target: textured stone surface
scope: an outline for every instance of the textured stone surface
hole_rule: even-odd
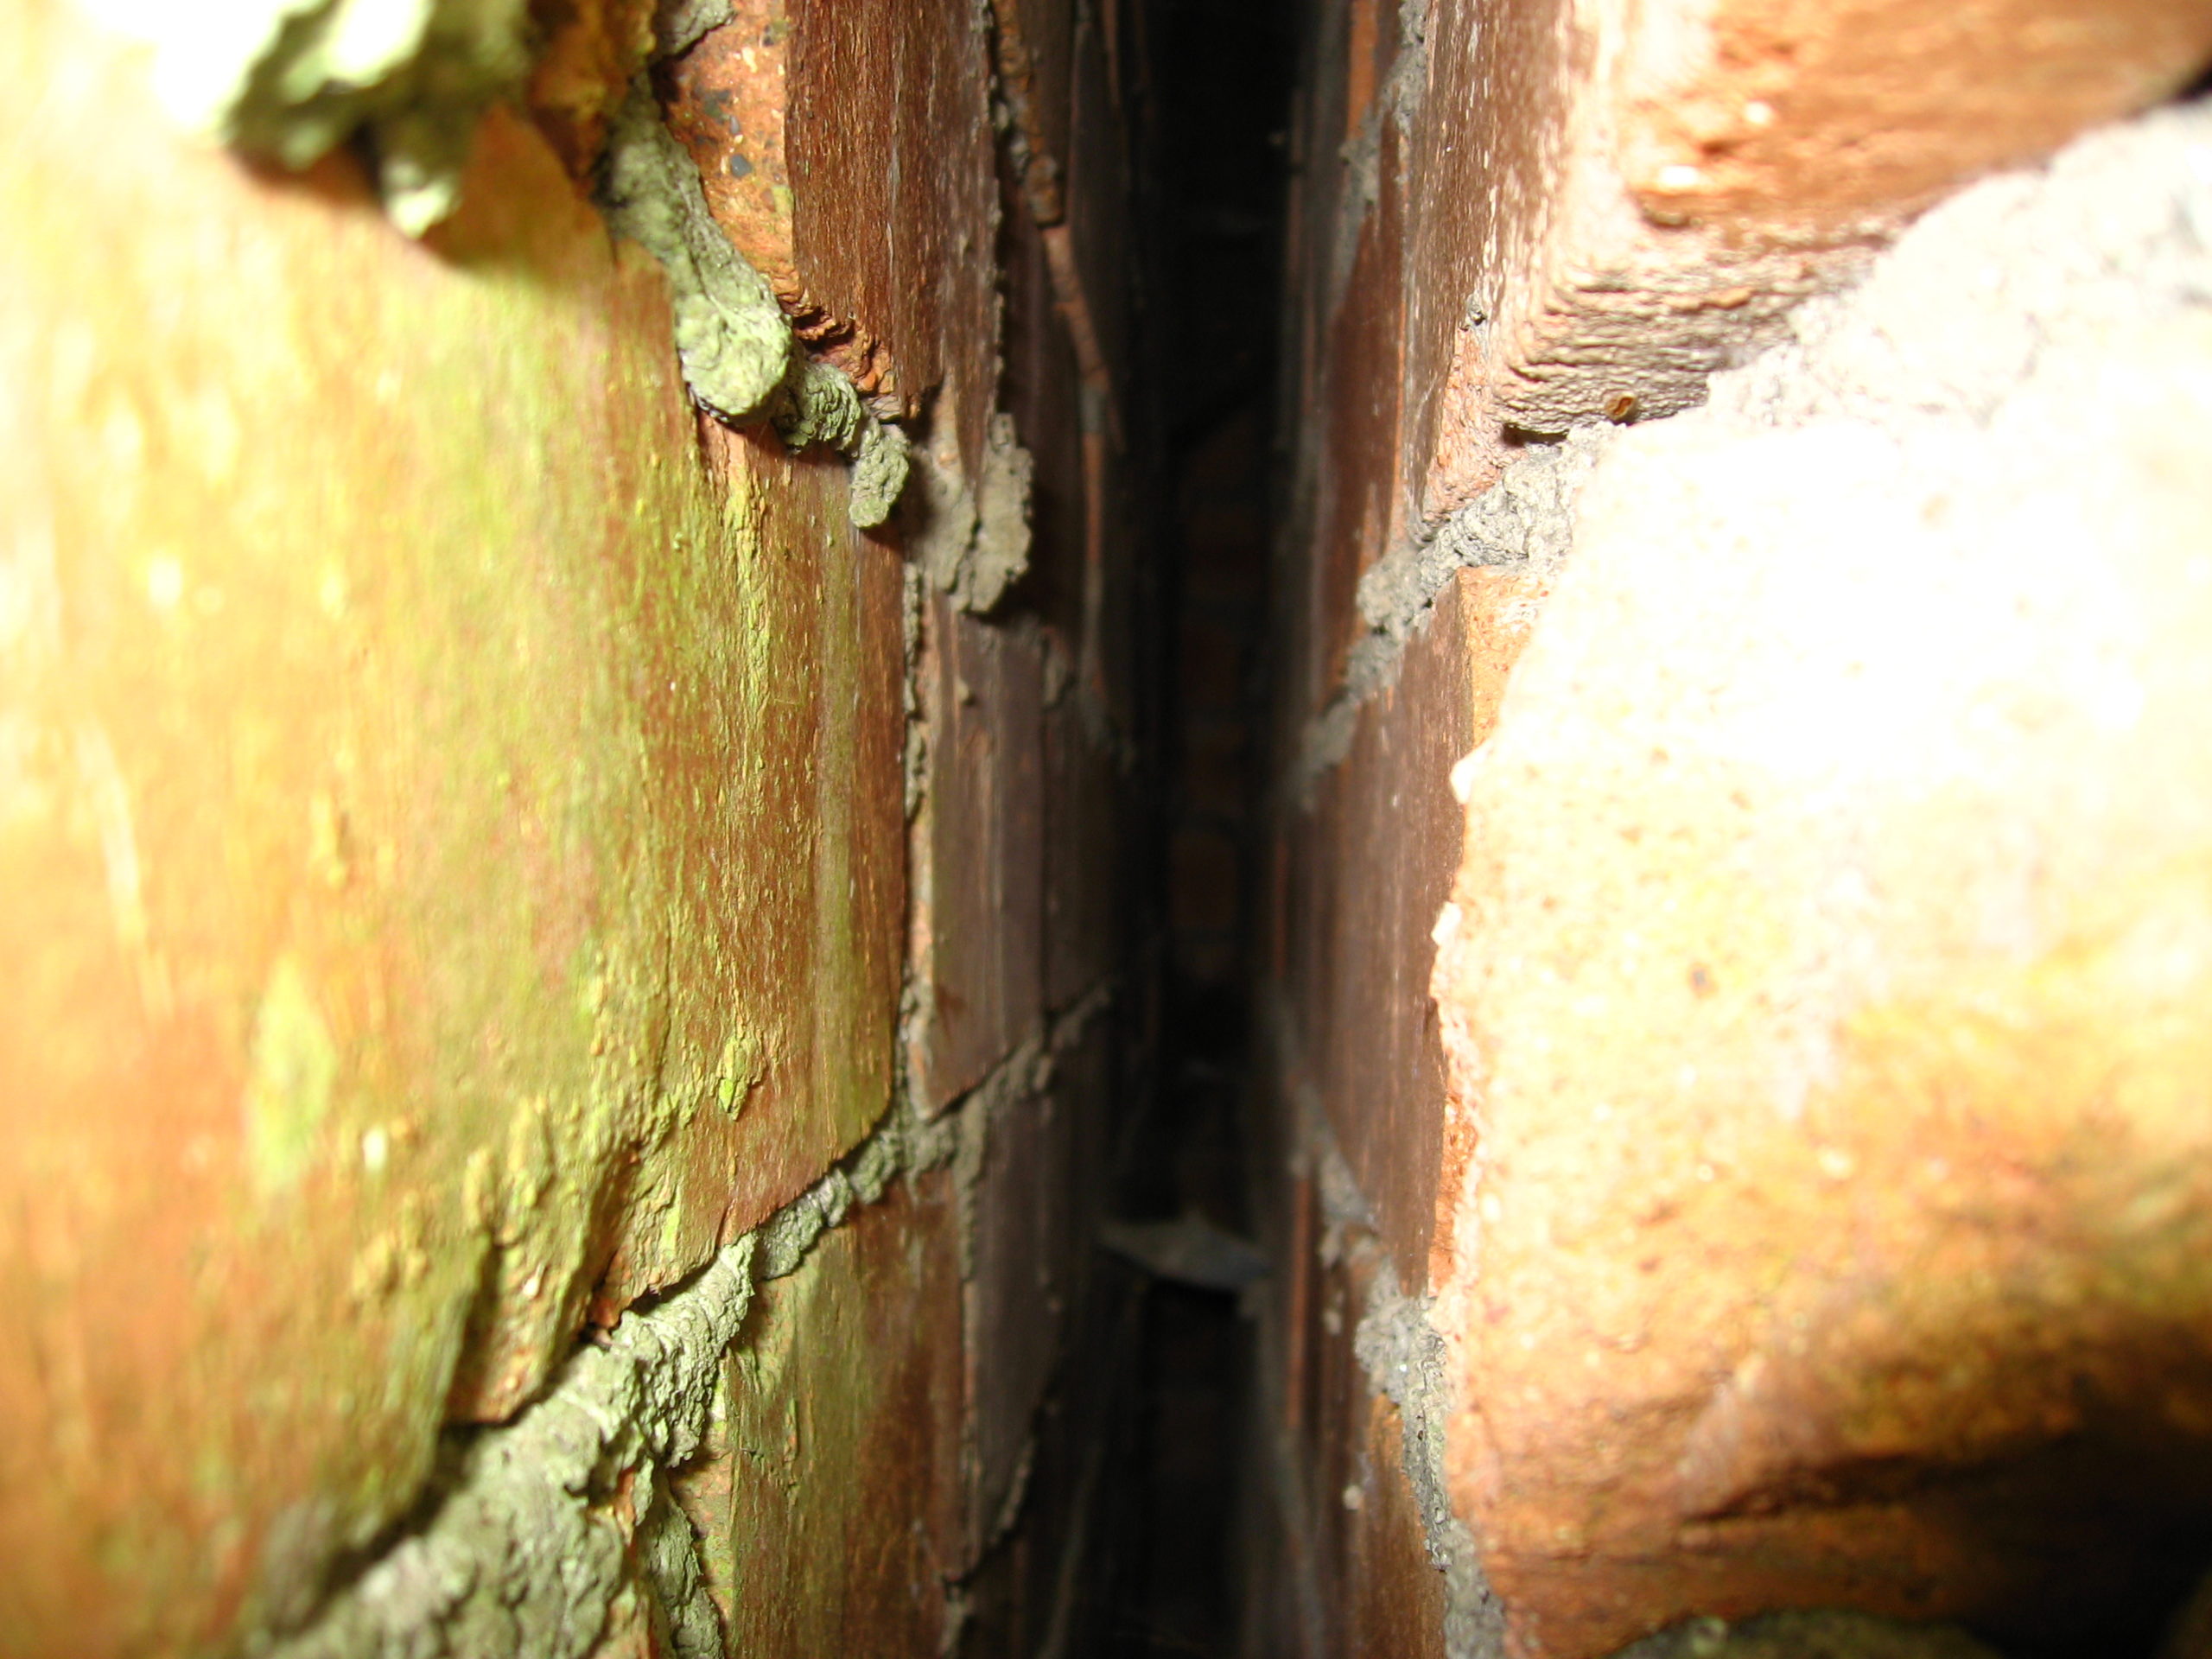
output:
[[[1929,216],[1848,301],[1803,313],[1796,344],[1717,384],[1710,408],[1624,438],[1588,485],[1573,552],[1479,759],[1468,767],[1467,859],[1442,924],[1436,978],[1465,1144],[1440,1322],[1452,1342],[1465,1409],[1452,1433],[1453,1489],[1526,1654],[1593,1655],[1688,1613],[1840,1603],[1919,1618],[1947,1611],[2044,1640],[2142,1600],[2166,1548],[2202,1522],[2212,1427],[2205,999],[2212,991],[2212,749],[2207,418],[2212,418],[2212,118],[2200,108],[2086,139],[2042,176],[1996,179]]]

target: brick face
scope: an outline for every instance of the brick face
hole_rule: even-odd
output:
[[[2156,276],[2120,295],[2100,273],[2160,269],[2159,232],[2201,185],[2178,160],[2183,118],[2085,143],[2042,177],[1995,181],[1923,220],[1812,346],[1719,384],[1711,410],[1624,442],[1586,496],[1575,557],[1522,662],[1471,791],[1466,848],[1436,982],[1476,1152],[1454,1193],[1459,1272],[1438,1310],[1465,1382],[1452,1444],[1454,1488],[1528,1651],[1593,1655],[1688,1611],[1853,1604],[1905,1616],[1957,1613],[2015,1639],[2115,1617],[2190,1504],[2153,1467],[2197,1468],[2211,1454],[2189,1400],[2204,1388],[2197,1272],[2179,1267],[2204,1210],[2174,1158],[2202,1132],[2202,1113],[2165,1107],[2196,1074],[2195,947],[2123,995],[2107,976],[2139,927],[2194,937],[2203,912],[2188,892],[2207,817],[2201,739],[2202,590],[2180,574],[2201,542],[2202,469],[2168,470],[2177,413],[2196,404],[2202,327]],[[2068,334],[2072,351],[2013,365],[1954,402],[1864,376],[1868,341],[1919,360],[1967,327]],[[1860,389],[1848,415],[1773,416],[1840,383]],[[2069,424],[2082,393],[2127,415],[2090,443]],[[2138,227],[2055,272],[2031,251]],[[2095,677],[2125,660],[2128,714],[2107,724]],[[1878,576],[1840,550],[1879,543],[1898,562]],[[1966,269],[2028,272],[2017,288],[1960,279]],[[1910,446],[1883,412],[1910,401]]]
[[[1029,1478],[1039,1408],[1087,1296],[1101,1198],[1095,1175],[1103,1153],[1112,1026],[1095,1014],[1043,1048],[1037,1063],[993,1100],[971,1200],[968,1301],[968,1399],[976,1471],[968,1520],[969,1560],[981,1554],[1016,1486]]]
[[[913,1066],[929,1104],[940,1107],[978,1083],[1000,1059],[1033,1033],[1041,1012],[1043,964],[1043,660],[1036,640],[957,612],[944,601],[932,599],[925,674],[931,731],[927,796],[918,833],[926,884],[918,884],[917,931],[923,1001]]]
[[[10,1478],[7,1510],[19,1631],[67,1618],[83,1649],[212,1631],[238,1604],[262,1615],[406,1504],[443,1414],[502,1415],[532,1391],[584,1317],[679,1276],[809,1183],[888,1105],[898,980],[899,640],[894,560],[845,524],[842,473],[736,440],[708,471],[666,348],[666,302],[635,250],[616,251],[539,139],[512,117],[486,126],[462,213],[420,248],[384,226],[344,162],[281,189],[171,140],[151,117],[61,99],[10,143],[41,161],[5,203],[35,257],[10,268],[10,506],[55,624],[8,670],[10,719],[46,808],[12,818],[4,861],[10,959],[34,963],[7,1022],[9,1250],[53,1320],[0,1384],[13,1444],[76,1446],[81,1479],[116,1459],[139,1471],[130,1489]],[[112,1594],[86,1540],[140,1538],[160,1606]],[[12,60],[104,62],[92,44],[23,13],[10,22]],[[124,257],[96,259],[53,227],[93,208],[133,227]],[[92,132],[131,134],[132,166],[106,168]],[[115,321],[152,308],[159,334],[126,351]],[[185,1394],[148,1397],[152,1375],[194,1376]]]
[[[942,1173],[906,1187],[828,1235],[799,1272],[762,1288],[730,1359],[715,1433],[702,1457],[678,1476],[677,1495],[702,1539],[701,1560],[734,1652],[800,1658],[839,1650],[859,1631],[887,1653],[938,1653],[950,1636],[945,1584],[964,1560],[960,1531],[961,1333],[957,1193]]]
[[[1109,976],[1121,956],[1125,918],[1115,903],[1127,856],[1116,810],[1121,783],[1115,759],[1090,737],[1081,708],[1065,696],[1045,712],[1044,723],[1045,804],[1044,999],[1050,1012],[1063,1012]]]
[[[1323,780],[1313,810],[1293,829],[1289,852],[1301,896],[1291,931],[1294,1016],[1315,1088],[1407,1287],[1426,1284],[1443,1127],[1444,1060],[1427,983],[1433,951],[1427,932],[1449,892],[1462,840],[1461,811],[1448,786],[1451,766],[1486,733],[1509,665],[1526,632],[1513,615],[1540,588],[1524,576],[1484,569],[1462,572],[1408,645],[1397,683],[1363,709],[1346,760]]]

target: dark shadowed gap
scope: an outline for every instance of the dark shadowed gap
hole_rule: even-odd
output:
[[[1152,815],[1147,864],[1158,1043],[1155,1081],[1124,1145],[1116,1206],[1124,1217],[1164,1219],[1194,1212],[1225,1230],[1249,1233],[1241,1120],[1252,1025],[1249,986],[1260,865],[1266,626],[1288,118],[1298,7],[1236,0],[1137,0],[1138,245],[1141,372],[1159,478],[1149,514]],[[1136,1398],[1124,1421],[1102,1518],[1113,1567],[1109,1610],[1091,1649],[1121,1656],[1234,1653],[1240,1451],[1244,1444],[1251,1332],[1232,1294],[1154,1281],[1142,1297]]]

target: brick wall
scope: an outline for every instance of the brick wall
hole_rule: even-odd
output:
[[[2203,499],[2195,270],[2201,113],[2088,138],[2044,176],[2040,159],[2085,126],[2132,115],[2188,81],[2212,49],[2204,8],[2104,6],[1910,21],[1891,9],[1339,3],[1309,7],[1293,148],[1284,507],[1274,572],[1275,683],[1258,1180],[1274,1274],[1260,1332],[1266,1537],[1249,1587],[1249,1652],[1599,1655],[1686,1618],[1810,1606],[1961,1618],[2006,1641],[2150,1639],[2192,1564],[2203,1441],[2186,1424],[2204,1361],[2190,1249],[2202,1198],[2173,1163],[2204,1105],[2171,1020],[2194,994],[2195,908],[2161,886],[2202,849],[2195,710]],[[2173,927],[2172,977],[2088,1014],[2119,939]],[[2127,708],[2107,744],[2088,743],[2100,694],[2063,664],[2095,659]],[[2123,1247],[2113,1206],[2131,1202],[2145,1235]],[[1929,204],[1996,170],[1897,245]]]
[[[1031,1649],[1077,1593],[1078,1447],[1109,1401],[1068,1355],[1113,1324],[1090,1268],[1099,1167],[1126,1066],[1116,850],[1128,815],[1133,545],[1122,515],[1126,281],[1113,256],[1125,191],[1113,23],[1059,0],[1001,3],[441,4],[418,41],[372,5],[340,6],[295,30],[32,0],[0,13],[10,77],[0,257],[0,950],[13,966],[0,1033],[0,1255],[22,1313],[0,1372],[0,1647],[10,1652],[815,1653]],[[629,167],[676,159],[696,181],[690,218],[602,214]],[[761,352],[787,389],[724,420],[700,405]],[[905,434],[911,475],[889,521],[868,502]]]

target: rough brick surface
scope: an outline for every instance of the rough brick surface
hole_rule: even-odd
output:
[[[1665,1483],[1680,1447],[1651,1425],[1752,1350],[1637,1360],[1602,1307],[1646,1306],[1710,1270],[1670,1235],[1618,1282],[1560,1267],[1562,1206],[1590,1241],[1673,1224],[1625,1172],[1726,1170],[1701,1120],[1639,1119],[1618,1094],[1663,1092],[1709,1001],[1577,1003],[1566,976],[1688,905],[1675,842],[1605,807],[1567,747],[1490,791],[1463,851],[1486,909],[1458,912],[1453,946],[1481,975],[1436,982],[1465,1037],[1448,1073],[1417,993],[1450,836],[1446,747],[1480,741],[1540,598],[1462,623],[1486,683],[1434,672],[1443,625],[1414,620],[1443,582],[1491,582],[1499,537],[1557,554],[1573,524],[1573,487],[1611,428],[1662,422],[1704,401],[1710,377],[1789,337],[1799,307],[1857,280],[1911,217],[1978,174],[2045,154],[2086,125],[2144,108],[2195,75],[2212,48],[2212,13],[2201,4],[1974,5],[1944,14],[1735,0],[1713,8],[1349,0],[1315,7],[1293,137],[1289,508],[1276,575],[1276,839],[1268,890],[1268,972],[1297,1058],[1273,1093],[1285,1118],[1322,1113],[1401,1276],[1446,1287],[1468,1402],[1457,1489],[1527,1649],[1592,1653],[1676,1613],[1855,1594],[1884,1573],[1891,1599],[1942,1581],[1960,1605],[2002,1594],[1996,1561],[2028,1535],[1965,1541],[1891,1504],[1769,1524],[1834,1481],[1861,1497],[1876,1477],[1837,1475],[1794,1440],[1826,1410],[1769,1364],[1766,1414],[1726,1429],[1725,1523]],[[1851,397],[1987,415],[2011,371],[2075,324],[2070,315],[2009,330],[1956,308],[1942,347],[1922,308],[1950,306],[1961,268],[2019,292],[2111,227],[2080,219],[1997,256],[1961,238],[1907,287],[1892,278],[1883,327],[1913,346],[1861,359]],[[1845,561],[1834,525],[1766,526],[1765,552],[1693,577],[1666,517],[1688,450],[1651,461],[1606,499],[1620,553],[1712,593],[1764,589],[1766,564]],[[1526,1077],[1584,1077],[1580,1118],[1537,1087],[1513,1120],[1551,1161],[1491,1192],[1492,1114],[1507,1054]],[[1643,690],[1578,715],[1619,666],[1592,642],[1547,691],[1554,719],[1590,736],[1643,712]],[[1481,1221],[1480,1193],[1526,1203],[1496,1295],[1467,1288],[1504,1268]],[[1333,1631],[1368,1592],[1358,1570],[1316,1579],[1319,1620]],[[1668,826],[1691,841],[1745,808],[1719,789]],[[1777,421],[1810,421],[1814,396],[1783,378],[1767,385]],[[1705,663],[1706,639],[1683,620],[1650,658]],[[1714,891],[1753,879],[1758,850],[1712,855]],[[1867,646],[1870,656],[1957,655],[1933,632]],[[1656,582],[1620,601],[1614,622],[1671,613]],[[1788,1201],[1731,1238],[1804,1232]],[[1923,607],[1922,587],[1901,564],[1883,575],[1900,613]],[[1835,489],[1810,464],[1788,485],[1827,513]],[[1840,888],[1865,875],[1870,829],[1829,874]],[[1946,1512],[1956,1534],[2004,1507],[1986,1494]],[[1795,735],[1809,754],[1847,746],[1832,721]],[[1699,497],[1717,527],[1744,468]],[[1619,1160],[1619,1177],[1576,1183],[1584,1156]],[[1317,1233],[1278,1224],[1274,1249],[1312,1250]],[[1550,454],[1565,470],[1539,492],[1529,462]],[[1655,1313],[1632,1340],[1663,1348],[1668,1317]],[[1712,902],[1715,928],[1741,921],[1734,893]],[[1292,1305],[1323,1293],[1292,1261]],[[1322,1386],[1292,1363],[1290,1400]],[[2109,448],[2084,423],[2073,450]],[[2104,420],[2121,389],[2089,395]]]
[[[911,1036],[913,1071],[926,1103],[940,1107],[976,1084],[1035,1030],[1041,1011],[1043,967],[1043,659],[1036,638],[970,617],[932,596],[923,668],[930,735],[926,794],[916,831],[915,956],[920,1003]]]
[[[1807,314],[1793,346],[1717,385],[1712,408],[1625,439],[1592,480],[1573,556],[1468,783],[1467,860],[1442,926],[1436,982],[1469,1140],[1440,1320],[1454,1342],[1465,1409],[1452,1433],[1454,1487],[1525,1653],[1593,1655],[1684,1614],[1840,1603],[1911,1616],[1962,1611],[1993,1630],[2046,1640],[2125,1607],[2171,1539],[2201,1523],[2212,1357],[2207,1348],[2204,1001],[2212,939],[2202,876],[2212,839],[2204,434],[2212,366],[2205,262],[2207,115],[2200,109],[2084,140],[2043,178],[1993,180],[1925,219],[1847,303]]]
[[[231,1651],[309,1620],[327,1586],[401,1538],[461,1447],[507,1424],[624,1309],[690,1281],[721,1247],[817,1185],[893,1107],[911,912],[943,976],[918,1080],[972,1084],[1037,1030],[1047,975],[1071,1003],[1113,963],[1111,848],[1120,777],[1066,717],[1047,785],[1043,632],[933,617],[920,719],[937,723],[932,807],[962,839],[929,843],[909,906],[907,582],[894,539],[852,528],[843,461],[700,420],[680,380],[664,273],[607,229],[588,192],[609,118],[682,9],[620,0],[545,7],[537,67],[480,127],[458,213],[417,244],[394,230],[347,148],[293,179],[181,137],[155,113],[138,60],[62,4],[31,0],[0,16],[0,52],[26,89],[0,119],[0,945],[15,970],[0,1025],[0,1267],[26,1306],[0,1372],[0,1644],[11,1652]],[[655,75],[726,225],[776,283],[801,336],[891,415],[924,410],[971,467],[998,396],[997,200],[987,33],[969,5],[747,4]],[[947,1574],[971,1554],[973,1405],[950,1173],[832,1230],[801,1274],[765,1294],[732,1361],[755,1370],[724,1426],[755,1442],[794,1413],[798,1446],[726,1466],[718,1586],[788,1577],[820,1594],[724,1598],[741,1650],[824,1652],[860,1628],[878,1651],[939,1652]],[[1090,1047],[1005,1154],[1024,1170],[966,1206],[982,1236],[1039,1246],[1052,1281],[1025,1300],[1006,1260],[987,1341],[1005,1353],[1006,1422],[1033,1415],[1081,1291],[1082,1168],[1099,1164],[1106,1057]],[[1109,546],[1090,497],[1046,551],[1088,603]],[[606,1653],[668,1650],[652,1598],[624,1591],[609,1611]],[[1032,437],[1045,477],[1084,480],[1088,452],[1073,416]],[[1042,309],[1031,347],[1040,387],[1071,351],[1064,315]],[[667,1507],[644,1490],[609,1497],[643,1553]],[[1033,7],[1039,40],[1072,38],[1071,8]],[[1061,941],[1047,957],[1046,835]]]
[[[946,1584],[959,1565],[961,1365],[957,1198],[950,1175],[939,1173],[899,1187],[822,1238],[798,1273],[760,1289],[728,1366],[709,1445],[676,1481],[677,1493],[699,1536],[702,1565],[734,1653],[804,1659],[845,1649],[861,1631],[878,1651],[921,1656],[941,1651],[950,1631]]]
[[[1434,951],[1427,931],[1449,891],[1462,836],[1462,815],[1448,785],[1452,766],[1484,735],[1542,588],[1542,576],[1491,567],[1456,575],[1407,647],[1394,684],[1362,709],[1347,758],[1319,783],[1313,808],[1289,830],[1295,898],[1285,914],[1293,1013],[1314,1087],[1405,1286],[1425,1286],[1442,1146],[1445,1064],[1427,984]]]
[[[278,1615],[410,1500],[444,1414],[500,1414],[525,1397],[586,1313],[676,1277],[815,1178],[888,1103],[898,981],[899,631],[895,561],[845,524],[842,470],[734,440],[710,476],[674,372],[659,276],[634,249],[617,249],[534,133],[504,115],[485,129],[463,212],[425,248],[396,235],[341,159],[296,186],[262,181],[161,130],[106,48],[36,7],[8,14],[9,60],[53,67],[10,124],[5,338],[10,642],[3,692],[10,777],[0,915],[18,977],[4,1027],[7,1255],[39,1312],[0,1379],[11,1460],[5,1516],[10,1628],[28,1642],[66,1627],[77,1650],[212,1639],[231,1619]]]
[[[1452,510],[1496,475],[1505,428],[1556,432],[1584,421],[1662,416],[1699,401],[1704,377],[1766,339],[1795,301],[1855,274],[1864,248],[1963,180],[2045,152],[2085,125],[2142,108],[2189,79],[2212,49],[2212,7],[2147,0],[2072,12],[2024,0],[1993,0],[1933,18],[1894,4],[1818,5],[1745,0],[1713,8],[1491,4],[1484,0],[1440,0],[1430,16],[1411,107],[1411,199],[1434,206],[1410,232],[1408,472],[1430,517]]]

